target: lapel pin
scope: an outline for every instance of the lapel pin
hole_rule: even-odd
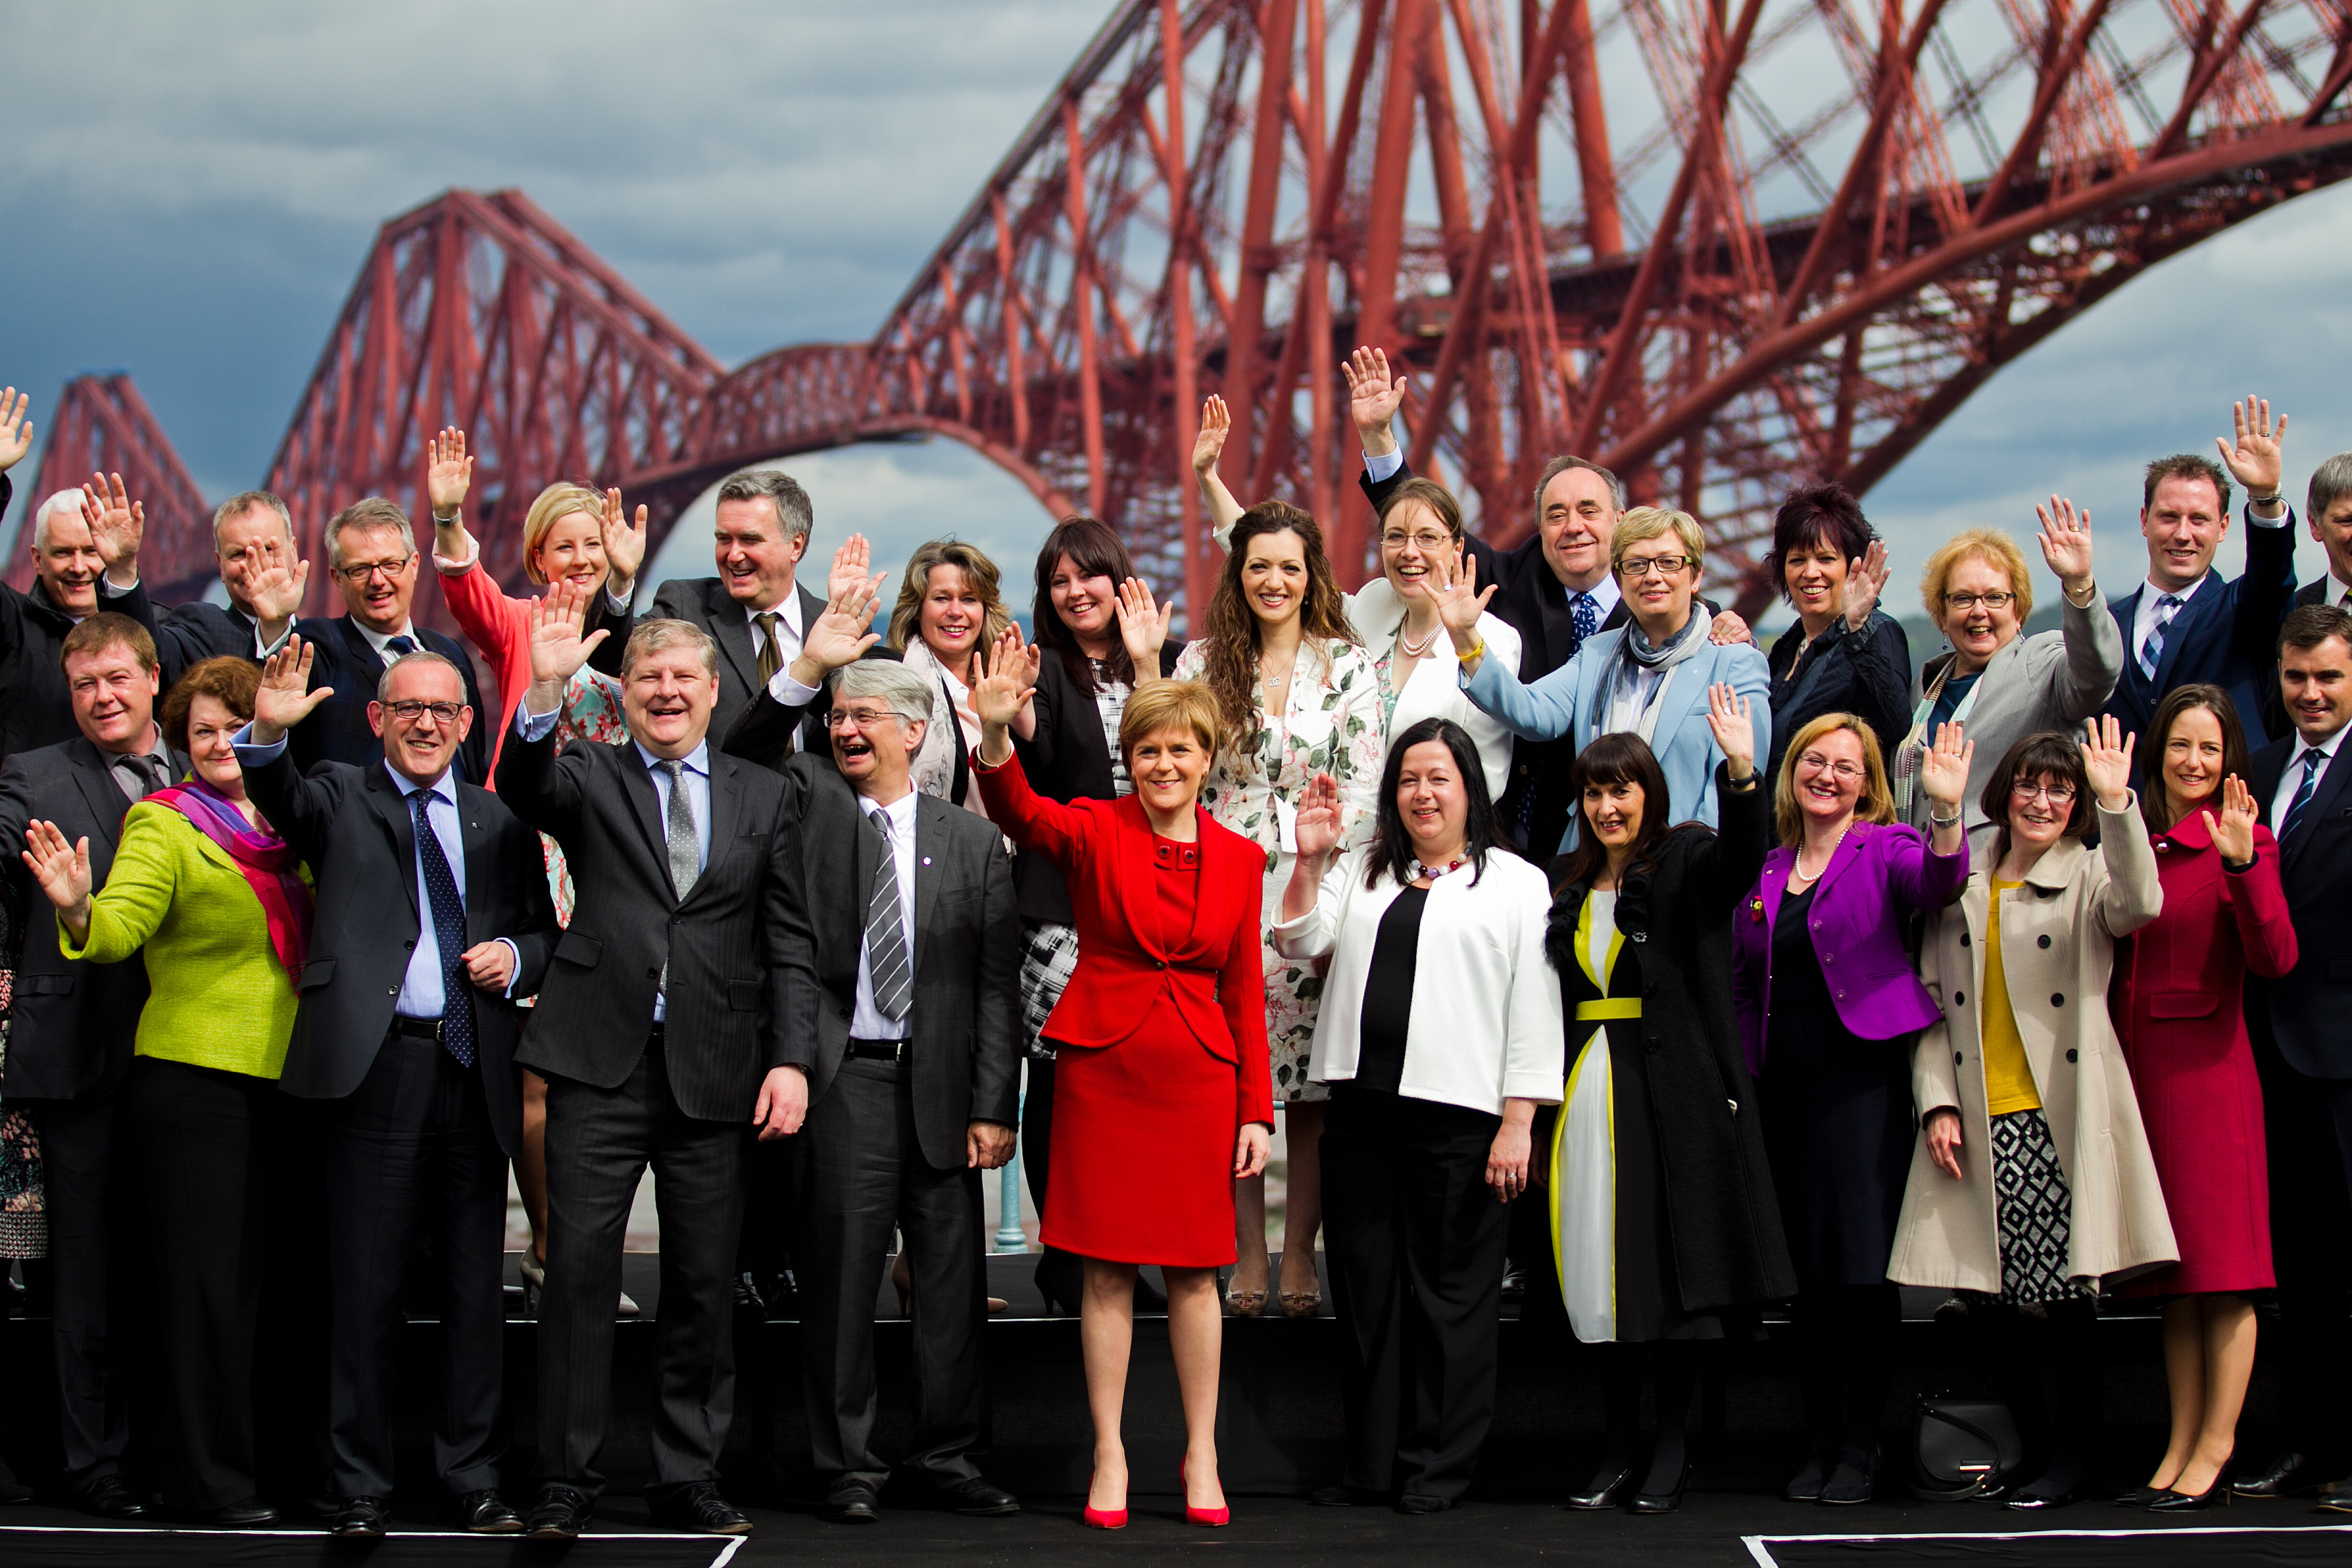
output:
[[[927,868],[932,864],[932,859],[929,857],[921,857],[921,864]]]

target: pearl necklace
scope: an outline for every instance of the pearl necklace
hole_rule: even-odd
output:
[[[1442,623],[1417,644],[1406,635],[1401,624],[1396,637],[1397,647],[1409,658],[1419,658],[1428,655],[1445,628]]]
[[[1828,854],[1824,856],[1822,866],[1822,873],[1807,874],[1802,869],[1802,849],[1799,851],[1794,866],[1796,879],[1809,882],[1818,881],[1820,874],[1825,873],[1829,862],[1850,830],[1851,825],[1850,821],[1846,828],[1842,828],[1836,839],[1832,841]]]

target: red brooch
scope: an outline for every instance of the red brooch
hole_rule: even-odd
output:
[[[1766,918],[1764,903],[1760,897],[1753,897],[1749,905],[1752,922],[1762,923]]]

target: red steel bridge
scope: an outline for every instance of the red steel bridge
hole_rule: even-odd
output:
[[[948,436],[1015,475],[1050,512],[1092,511],[1118,526],[1156,578],[1199,604],[1214,570],[1187,462],[1202,395],[1221,392],[1235,418],[1223,468],[1239,494],[1293,498],[1325,520],[1343,576],[1365,575],[1369,527],[1336,360],[1369,342],[1408,368],[1411,458],[1456,489],[1487,538],[1508,543],[1532,526],[1528,485],[1549,454],[1579,451],[1709,522],[1717,584],[1759,605],[1756,549],[1780,494],[1819,476],[1866,490],[1998,369],[2158,260],[2352,171],[2352,0],[1121,0],[866,342],[784,346],[730,371],[521,193],[451,191],[382,226],[263,483],[289,499],[308,549],[336,508],[371,492],[421,509],[422,444],[445,423],[466,426],[484,461],[475,482],[495,570],[520,584],[519,518],[538,488],[560,477],[622,486],[667,529],[697,493],[732,468],[866,440]],[[54,416],[39,489],[117,468],[148,503],[152,577],[197,582],[212,568],[201,500],[126,375],[74,381]]]

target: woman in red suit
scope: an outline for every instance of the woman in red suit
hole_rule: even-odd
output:
[[[2263,1100],[2241,1005],[2243,974],[2280,977],[2298,960],[2273,838],[2256,820],[2244,731],[2225,691],[2200,683],[2175,689],[2157,710],[2142,752],[2141,806],[2155,844],[2163,893],[2162,913],[2119,948],[2109,997],[2178,1243],[2179,1263],[2126,1285],[2121,1294],[2165,1297],[2163,1332],[2172,1418],[2168,1448],[2147,1486],[2120,1500],[2168,1510],[2202,1507],[2224,1495],[2238,1420],[2255,1354],[2256,1325],[2247,1292],[2273,1288]]]
[[[1259,918],[1265,856],[1255,844],[1219,826],[1195,802],[1221,742],[1217,698],[1201,682],[1140,681],[1124,707],[1118,742],[1135,792],[1116,801],[1053,802],[1029,788],[1007,731],[1033,690],[1037,661],[1014,628],[1004,635],[971,699],[983,732],[972,766],[990,816],[1024,850],[1050,859],[1066,878],[1079,941],[1076,971],[1043,1032],[1057,1049],[1045,1242],[1086,1259],[1080,1331],[1097,1444],[1085,1521],[1112,1529],[1126,1523],[1129,1474],[1120,1432],[1137,1266],[1160,1265],[1167,1283],[1171,1338],[1189,1434],[1182,1477],[1188,1521],[1226,1523],[1214,1444],[1222,1323],[1216,1270],[1236,1259],[1233,1182],[1264,1170],[1274,1116],[1263,1005]]]

